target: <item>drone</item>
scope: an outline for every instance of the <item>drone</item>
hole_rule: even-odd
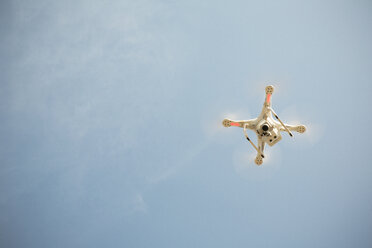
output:
[[[264,151],[265,143],[272,147],[276,144],[282,139],[281,132],[286,131],[292,138],[293,136],[291,131],[295,131],[299,133],[303,133],[306,131],[306,127],[303,125],[289,125],[282,122],[271,106],[271,97],[274,91],[274,87],[270,85],[265,88],[266,96],[261,113],[257,118],[248,120],[243,120],[235,121],[228,119],[224,119],[222,123],[224,127],[229,127],[233,126],[243,128],[244,134],[246,138],[258,153],[255,159],[255,163],[259,166],[263,163],[263,159],[265,158]],[[256,146],[248,136],[247,133],[247,129],[253,130],[257,134],[258,146]],[[272,116],[273,114],[276,120],[274,120]]]

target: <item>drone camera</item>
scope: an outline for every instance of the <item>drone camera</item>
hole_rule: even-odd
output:
[[[267,124],[263,124],[261,128],[262,128],[262,130],[266,132],[267,131],[269,130],[269,126]]]

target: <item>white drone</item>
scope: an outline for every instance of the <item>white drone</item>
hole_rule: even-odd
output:
[[[303,125],[291,125],[285,124],[280,120],[278,116],[275,112],[271,107],[271,96],[274,90],[273,86],[270,85],[265,88],[266,93],[266,97],[265,101],[263,105],[262,111],[258,118],[247,120],[235,121],[228,119],[224,119],[222,123],[224,127],[229,127],[234,126],[243,128],[246,139],[250,142],[257,152],[257,155],[255,161],[256,165],[261,165],[263,161],[264,155],[264,149],[265,143],[272,146],[279,142],[282,138],[281,133],[279,132],[286,131],[293,138],[291,131],[296,131],[300,133],[304,133],[306,131],[306,127]],[[247,134],[246,129],[250,129],[256,132],[258,141],[258,147],[251,141]],[[279,122],[273,119],[272,115],[273,113],[275,117]]]

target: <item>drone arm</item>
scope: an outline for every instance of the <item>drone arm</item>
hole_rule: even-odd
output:
[[[258,166],[262,164],[263,162],[264,154],[263,154],[265,143],[262,139],[262,138],[258,136],[258,148],[260,152],[258,152],[256,158],[255,157],[255,162]]]
[[[224,125],[222,126],[229,127],[234,126],[244,128],[244,127],[252,130],[255,129],[256,121],[256,119],[245,120],[235,121],[228,119],[224,119],[222,123]]]
[[[293,125],[285,124],[285,126],[288,130],[293,131],[295,131],[299,133],[304,133],[306,131],[306,127],[303,125]],[[284,131],[286,130],[282,127],[281,126],[280,131]]]
[[[244,133],[246,138],[255,149],[259,155],[263,158],[264,158],[263,152],[262,154],[258,147],[250,140],[250,139],[247,134],[246,129],[247,124],[245,124],[243,128]]]
[[[265,143],[262,139],[262,138],[258,136],[258,149],[259,149],[261,154],[264,154]]]
[[[266,96],[264,106],[266,107],[270,107],[271,105],[271,97],[274,91],[274,87],[271,85],[270,85],[266,87],[265,90]]]
[[[293,135],[287,127],[280,119],[273,109],[271,107],[270,109],[272,113],[273,113],[275,117],[280,123],[286,132],[288,132],[291,137],[293,137]]]

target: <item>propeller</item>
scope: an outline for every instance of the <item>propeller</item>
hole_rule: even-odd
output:
[[[297,142],[310,145],[314,145],[319,143],[324,133],[325,128],[325,124],[321,120],[323,119],[314,113],[310,111],[301,111],[301,114],[299,114],[298,107],[293,105],[286,108],[281,111],[280,115],[282,119],[285,123],[294,125],[301,124],[306,126],[306,131],[301,134],[295,132],[293,133],[295,137]]]
[[[211,139],[215,142],[222,144],[223,143],[233,143],[236,138],[232,133],[236,133],[237,129],[235,128],[226,128],[222,125],[222,121],[226,118],[234,120],[250,119],[252,117],[247,110],[241,110],[243,109],[232,111],[222,111],[218,112],[216,108],[215,111],[211,110],[204,114],[201,123],[201,128],[203,133],[207,139]],[[238,133],[244,136],[242,128],[237,130],[241,131]]]
[[[238,147],[233,153],[233,163],[234,169],[239,176],[245,179],[255,181],[264,181],[269,179],[279,171],[282,163],[280,148],[276,147],[271,149],[266,149],[265,155],[264,164],[260,166],[257,166],[254,161],[256,157],[256,152],[251,149],[245,149],[242,147]]]

